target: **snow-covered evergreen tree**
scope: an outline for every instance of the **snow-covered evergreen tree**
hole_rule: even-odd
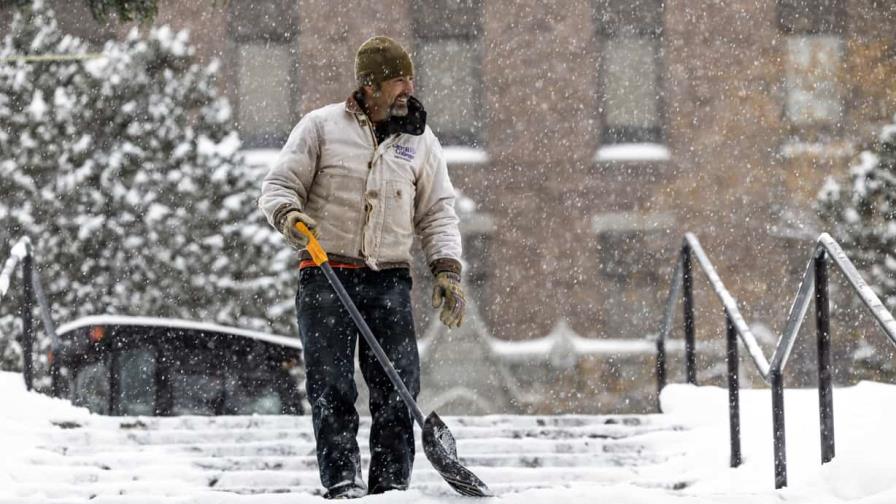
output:
[[[879,136],[871,146],[860,154],[859,161],[850,169],[848,180],[828,179],[818,196],[817,210],[833,237],[839,241],[852,260],[867,274],[866,278],[875,288],[890,310],[896,309],[896,116],[894,123],[884,126]]]
[[[287,265],[292,255],[255,207],[260,175],[242,162],[227,100],[218,95],[215,85],[218,64],[197,65],[185,33],[174,33],[168,27],[153,28],[145,39],[134,29],[123,42],[107,42],[99,58],[87,60],[22,61],[9,58],[24,55],[73,55],[87,53],[84,42],[60,32],[51,11],[39,0],[16,15],[0,54],[0,91],[0,262],[18,237],[27,233],[34,242],[38,265],[59,323],[84,315],[110,313],[190,318],[264,330],[291,333],[291,319],[275,309],[291,286],[294,271]],[[4,301],[0,305],[0,355],[17,353],[11,341],[17,305]]]

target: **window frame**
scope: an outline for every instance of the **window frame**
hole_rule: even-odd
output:
[[[283,17],[288,21],[278,20],[290,30],[277,30],[267,26],[260,26],[254,32],[240,31],[236,27],[241,26],[236,20],[239,16],[239,2],[231,2],[228,9],[229,58],[232,63],[232,86],[234,99],[232,100],[233,118],[242,142],[242,149],[280,148],[286,141],[299,116],[301,102],[299,70],[300,66],[298,5],[293,5],[294,12],[283,12]],[[242,45],[258,45],[281,46],[287,50],[289,57],[287,72],[288,80],[285,84],[286,88],[288,112],[290,118],[288,127],[283,131],[273,129],[247,132],[242,125],[241,111],[244,105],[241,94],[242,54],[241,49]],[[280,0],[267,0],[282,9],[291,7],[292,3],[285,3]]]
[[[815,0],[811,7],[803,0],[776,0],[776,18],[779,32],[786,35],[791,34],[834,34],[842,36],[846,34],[849,20],[846,0],[821,0],[825,5],[818,6],[819,0]],[[804,21],[803,26],[796,25],[800,21]],[[828,10],[825,13],[817,7]],[[804,9],[801,13],[800,6]]]
[[[421,55],[425,44],[455,41],[470,45],[473,56],[472,66],[473,96],[470,101],[474,117],[465,122],[466,127],[461,130],[441,131],[433,130],[443,145],[482,148],[485,142],[486,126],[484,79],[482,68],[483,56],[484,2],[480,0],[464,0],[462,5],[449,8],[444,1],[433,1],[415,0],[412,9],[412,31],[417,55]],[[417,57],[414,62],[417,69],[415,78],[418,89],[425,94],[427,88],[425,62],[422,57]],[[449,13],[443,18],[448,21],[436,27],[428,26],[431,12],[444,10]],[[424,108],[428,104],[424,101]]]
[[[664,145],[667,143],[667,123],[664,54],[664,42],[665,2],[661,0],[645,0],[641,6],[655,8],[656,12],[646,12],[640,16],[641,20],[631,19],[637,16],[632,13],[628,16],[616,11],[621,9],[638,7],[637,2],[634,6],[627,2],[614,3],[614,0],[599,0],[594,3],[593,11],[597,33],[597,40],[599,49],[597,89],[598,95],[598,115],[600,127],[600,145],[610,145],[648,143]],[[612,40],[626,37],[645,39],[651,42],[655,75],[654,87],[656,94],[656,126],[651,127],[637,126],[609,126],[608,121],[608,105],[607,101],[609,45]]]
[[[840,131],[845,116],[845,91],[842,80],[837,78],[838,70],[842,69],[846,56],[846,45],[842,36],[826,34],[803,33],[787,35],[785,39],[785,49],[784,93],[783,114],[790,125],[795,128],[817,129],[832,132]],[[817,72],[807,72],[805,67],[794,62],[791,43],[797,41],[803,44],[813,45],[813,39],[819,40],[823,37],[828,37],[837,43],[834,47],[825,48],[824,50],[834,50],[837,54],[832,79],[817,79]],[[809,99],[805,101],[836,105],[836,110],[831,114],[820,114],[811,110],[821,110],[819,106],[813,107],[799,104],[799,100],[795,93],[805,92],[809,88]],[[831,86],[832,96],[827,95],[821,96],[823,86]],[[809,59],[814,59],[821,55],[810,47]],[[807,86],[802,84],[812,84]]]
[[[839,42],[839,52],[838,71],[842,71],[849,57],[846,37],[848,25],[848,11],[845,0],[825,0],[822,6],[814,4],[810,7],[805,3],[795,0],[776,0],[776,18],[779,34],[782,38],[781,50],[784,67],[781,74],[782,91],[781,104],[781,118],[793,137],[812,140],[839,136],[843,133],[847,114],[847,97],[849,90],[843,81],[835,77],[832,83],[836,88],[838,99],[837,117],[829,120],[810,119],[806,120],[793,116],[791,104],[793,85],[791,81],[791,72],[796,68],[791,65],[790,41],[797,37],[802,39],[823,36],[836,37]],[[797,25],[802,20],[802,26]]]
[[[641,288],[655,282],[657,273],[662,268],[640,268],[635,266],[646,263],[661,266],[665,257],[656,246],[655,242],[660,241],[657,237],[666,236],[676,225],[676,217],[671,212],[657,211],[646,211],[634,209],[629,211],[601,212],[591,215],[591,231],[594,237],[600,261],[597,271],[604,278],[619,286],[632,285]],[[626,251],[638,251],[642,256],[633,262],[631,255],[625,255]]]

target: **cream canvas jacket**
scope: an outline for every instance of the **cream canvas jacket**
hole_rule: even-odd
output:
[[[302,118],[291,133],[285,145],[263,181],[259,205],[271,225],[277,228],[290,209],[303,211],[317,222],[320,241],[325,250],[334,255],[362,260],[372,269],[410,263],[412,246],[415,235],[419,236],[428,265],[439,259],[461,260],[461,241],[455,209],[455,192],[449,178],[445,159],[439,142],[427,125],[422,135],[396,134],[377,146],[372,125],[351,97],[347,102],[329,105],[311,112]]]

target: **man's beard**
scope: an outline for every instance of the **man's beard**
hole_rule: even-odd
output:
[[[407,116],[409,112],[407,102],[403,104],[399,104],[396,98],[396,100],[389,109],[389,115],[392,117],[403,117]]]

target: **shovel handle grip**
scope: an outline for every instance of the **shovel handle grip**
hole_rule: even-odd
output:
[[[307,237],[309,241],[306,247],[316,265],[319,266],[329,261],[326,253],[315,236],[303,222],[298,222],[295,226],[297,230]]]

